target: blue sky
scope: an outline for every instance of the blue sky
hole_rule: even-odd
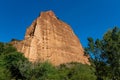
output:
[[[36,19],[41,11],[52,10],[55,12],[56,16],[57,16],[62,20],[67,23],[71,26],[75,33],[79,38],[81,42],[84,47],[87,46],[87,38],[90,37],[98,38],[102,38],[103,34],[109,29],[114,28],[112,27],[116,26],[120,27],[120,0],[0,0],[0,42],[8,42],[13,38],[20,39],[20,40],[24,39],[25,32],[27,27],[30,26],[33,20]]]

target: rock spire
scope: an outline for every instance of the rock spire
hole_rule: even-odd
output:
[[[84,56],[84,50],[81,44],[80,43],[79,39],[77,37],[74,33],[70,26],[57,18],[54,13],[55,12],[49,11],[45,12],[41,12],[40,16],[35,20],[33,22],[30,27],[27,28],[25,36],[25,39],[21,41],[13,41],[12,44],[16,47],[18,51],[22,52],[29,60],[33,62],[40,61],[44,61],[48,60],[49,61],[53,64],[55,65],[59,65],[64,63],[75,62],[79,62],[85,64],[90,64],[88,58],[89,57]]]

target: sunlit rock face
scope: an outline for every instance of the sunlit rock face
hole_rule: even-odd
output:
[[[41,12],[40,16],[35,20],[33,22],[30,27],[27,28],[25,36],[25,39],[21,41],[17,42],[18,41],[13,41],[12,43],[17,49],[19,51],[23,53],[24,53],[25,57],[27,57],[30,61],[34,62],[41,61],[46,61],[46,60],[50,62],[55,65],[59,65],[64,63],[75,62],[79,62],[85,64],[90,64],[88,60],[88,57],[84,56],[84,51],[81,44],[80,43],[79,39],[77,37],[74,33],[69,25],[58,19],[52,11],[48,11],[46,12]]]

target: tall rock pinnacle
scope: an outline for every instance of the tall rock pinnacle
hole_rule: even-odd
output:
[[[40,16],[34,21],[33,22],[29,28],[28,27],[25,35],[25,39],[19,42],[15,41],[11,43],[17,48],[18,52],[19,51],[23,53],[24,53],[25,57],[27,57],[30,61],[34,62],[39,61],[44,61],[48,60],[49,61],[53,64],[55,65],[59,65],[64,63],[75,62],[79,62],[85,64],[90,64],[88,60],[88,57],[84,56],[84,51],[81,44],[79,40],[72,30],[69,25],[65,23],[58,19],[57,18],[54,13],[55,12],[49,11],[45,12],[41,12]]]

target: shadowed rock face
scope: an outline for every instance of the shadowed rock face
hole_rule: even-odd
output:
[[[24,53],[25,57],[27,57],[30,61],[34,62],[39,61],[45,61],[47,60],[51,62],[52,64],[57,65],[65,63],[74,62],[79,62],[85,64],[90,64],[88,60],[88,57],[84,56],[84,51],[79,41],[79,40],[74,33],[68,24],[65,23],[58,19],[52,11],[49,11],[45,12],[41,12],[40,16],[34,21],[33,22],[29,28],[28,27],[25,35],[25,39],[22,41],[16,42],[18,41],[13,41],[12,43],[17,49],[19,51],[23,53]]]

